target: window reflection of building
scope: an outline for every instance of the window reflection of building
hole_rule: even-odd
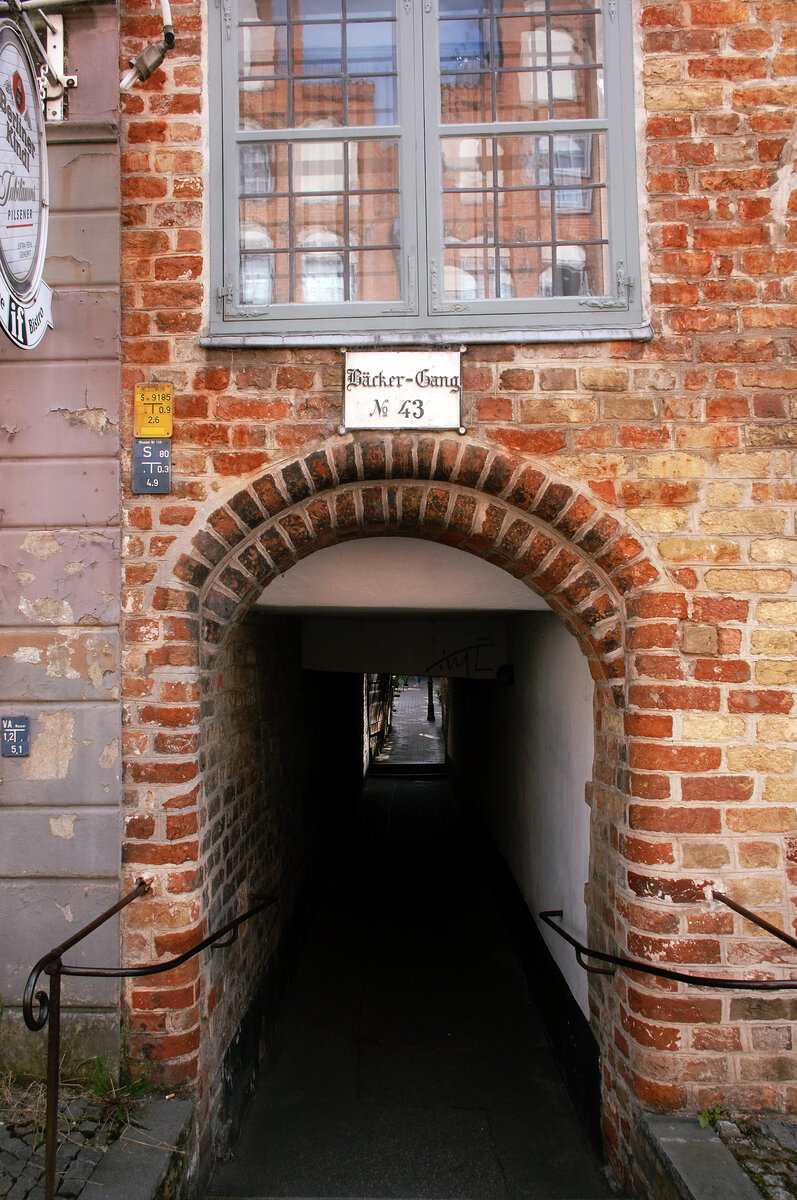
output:
[[[603,116],[604,94],[600,12],[587,1],[527,0],[516,8],[505,8],[502,0],[439,0],[440,164],[426,163],[429,180],[442,176],[442,301],[448,302],[604,294],[612,287],[606,267],[608,232],[604,134],[577,127]],[[395,0],[291,0],[240,0],[239,75],[239,125],[263,133],[262,144],[240,146],[241,303],[257,305],[269,291],[273,302],[331,305],[352,301],[401,300],[402,286],[397,137],[372,138],[365,132],[398,122]],[[506,123],[548,121],[548,132],[507,133]],[[448,130],[463,123],[469,129],[459,137]]]
[[[499,0],[482,0],[480,15],[474,17],[472,0],[441,0],[442,124],[479,124],[485,129],[485,137],[442,138],[443,218],[446,272],[444,296],[451,301],[487,297],[580,295],[607,288],[602,253],[591,254],[591,248],[605,246],[607,221],[602,145],[594,155],[592,145],[604,136],[566,129],[568,124],[601,115],[603,103],[602,64],[600,60],[600,17],[590,5],[574,3],[557,7],[542,0],[527,0],[522,10],[505,9]],[[556,120],[562,133],[509,135],[498,128],[504,121]],[[473,267],[463,263],[462,243],[471,244]],[[475,285],[461,275],[477,274]]]
[[[581,246],[560,245],[555,248],[556,264],[552,263],[553,249],[543,248],[542,261],[551,264],[542,270],[539,279],[539,296],[550,297],[556,295],[568,296],[589,294],[589,289],[586,268],[586,252]]]
[[[261,225],[250,223],[241,226],[241,243],[242,249],[240,271],[241,277],[240,286],[243,303],[261,306],[266,306],[272,304],[274,288],[274,255],[270,252],[273,246],[268,233]]]
[[[566,30],[555,28],[550,30],[550,52],[548,44],[548,33],[543,27],[524,31],[521,35],[521,63],[527,70],[518,77],[521,100],[528,105],[548,105],[549,99],[572,101],[577,100],[576,64],[582,64],[580,56],[576,54],[574,37]]]
[[[557,189],[556,196],[558,211],[563,212],[582,212],[587,213],[591,210],[592,192],[590,188],[571,186],[591,181],[591,155],[592,137],[588,133],[576,134],[555,134],[549,139],[540,139],[540,162],[538,170],[538,182],[543,186],[553,184]],[[554,165],[551,171],[551,157]]]
[[[341,303],[347,298],[344,277],[344,257],[339,248],[343,244],[340,236],[330,229],[322,228],[303,231],[299,236],[299,244],[313,249],[299,256],[301,267],[301,300],[306,303],[333,304]],[[349,291],[356,294],[356,286]]]
[[[482,251],[463,248],[453,252],[457,254],[456,262],[449,257],[444,269],[444,287],[446,296],[453,301],[462,302],[501,298],[506,299],[514,297],[514,289],[510,254],[508,250],[490,250]]]

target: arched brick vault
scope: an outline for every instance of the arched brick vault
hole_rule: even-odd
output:
[[[202,640],[210,653],[275,577],[314,550],[353,538],[391,534],[435,540],[470,552],[504,569],[539,593],[572,631],[590,661],[594,678],[609,681],[615,706],[623,707],[625,670],[624,615],[635,594],[658,583],[662,577],[640,540],[590,496],[522,459],[462,439],[401,436],[332,443],[258,477],[209,515],[205,527],[192,537],[194,553],[181,556],[174,572],[179,581],[200,593]]]
[[[594,496],[529,461],[461,437],[401,435],[334,439],[251,480],[208,515],[201,529],[188,530],[170,579],[162,574],[152,593],[152,617],[140,619],[141,671],[164,680],[148,691],[128,690],[131,749],[126,756],[128,820],[124,857],[131,876],[150,866],[161,872],[154,896],[125,918],[125,954],[136,960],[149,945],[159,954],[179,952],[208,930],[207,867],[202,839],[208,811],[203,791],[200,699],[218,688],[231,633],[268,583],[314,550],[353,538],[390,534],[434,539],[477,555],[511,573],[543,596],[577,638],[596,682],[596,754],[592,804],[593,862],[589,887],[590,938],[625,949],[656,927],[644,906],[669,889],[668,867],[651,877],[648,844],[625,834],[627,799],[664,800],[671,795],[667,772],[717,768],[682,756],[672,741],[672,716],[650,710],[678,708],[677,684],[658,691],[626,679],[626,663],[651,647],[676,650],[678,623],[688,615],[687,597],[655,563],[641,540]],[[216,1101],[208,1080],[219,1074],[219,1048],[200,1036],[205,1021],[229,1032],[235,1015],[217,1008],[214,988],[195,962],[182,968],[171,997],[161,988],[128,992],[130,1056],[152,1060],[164,1084],[197,1082],[206,1132],[213,1126]],[[617,1146],[629,1129],[627,1115],[638,1103],[679,1107],[689,1099],[656,1061],[634,1062],[636,1050],[623,1049],[623,1013],[610,983],[598,980],[591,985],[594,1022],[604,1055],[607,1141]],[[636,952],[669,958],[671,952],[650,935]],[[195,684],[172,684],[176,667],[189,672]],[[238,966],[235,948],[223,960],[231,978]],[[648,1027],[636,1020],[639,1045],[660,1046],[646,1040]],[[700,884],[679,899],[698,901]],[[248,899],[225,894],[225,906]],[[187,1005],[175,1015],[174,1003]]]

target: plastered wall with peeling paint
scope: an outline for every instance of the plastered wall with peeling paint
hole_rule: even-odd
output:
[[[53,327],[34,351],[20,351],[0,333],[0,456],[3,481],[0,520],[0,715],[27,716],[30,722],[30,755],[0,760],[0,912],[0,990],[5,1008],[0,1041],[0,1058],[12,1066],[33,1069],[43,1062],[46,1037],[24,1030],[19,1006],[27,974],[35,960],[117,899],[120,873],[119,514],[118,456],[119,360],[119,161],[116,128],[117,22],[113,8],[84,6],[66,17],[70,69],[78,71],[79,85],[71,94],[67,121],[48,127],[51,217],[44,278],[53,289]],[[112,981],[72,980],[64,987],[66,1052],[76,1061],[100,1053],[111,1064],[119,1063],[118,988]],[[114,921],[73,952],[69,961],[114,964],[119,956],[119,927]]]

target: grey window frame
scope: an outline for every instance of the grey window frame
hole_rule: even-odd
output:
[[[245,141],[273,140],[272,131],[238,131],[237,0],[216,0],[216,20],[211,22],[209,87],[210,95],[210,263],[211,301],[208,333],[199,340],[207,346],[450,344],[458,342],[647,340],[653,333],[643,314],[641,298],[635,140],[632,0],[602,0],[606,117],[566,122],[494,122],[487,126],[439,124],[438,0],[397,0],[397,47],[400,126],[308,127],[291,132],[291,141],[400,138],[402,269],[405,302],[375,304],[349,301],[341,308],[316,304],[273,305],[257,308],[238,305],[238,146]],[[442,228],[440,135],[476,137],[507,134],[583,133],[605,133],[611,294],[603,296],[560,296],[446,303],[439,299]],[[413,102],[423,87],[423,103]]]

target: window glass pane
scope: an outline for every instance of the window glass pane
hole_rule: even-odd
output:
[[[461,74],[490,68],[490,21],[474,19],[441,20],[439,28],[440,60],[440,72]]]
[[[441,76],[441,123],[448,124],[483,122],[490,122],[493,118],[492,78],[489,74],[464,74],[458,75],[448,74]]]
[[[392,12],[395,0],[360,1],[355,20],[342,19],[339,0],[294,0],[289,24],[243,24],[239,29],[239,120],[245,129],[285,129],[311,126],[380,125],[397,123],[397,68],[395,20],[377,19]]]
[[[444,194],[443,201],[444,236],[446,243],[494,244],[496,240],[494,194],[488,191],[475,193],[461,192],[449,192]]]
[[[551,296],[607,294],[604,260],[608,237],[604,159],[605,135],[581,133],[544,135],[442,138],[442,161],[444,238],[446,247],[454,252],[445,259],[459,283],[451,288],[459,294],[466,287],[458,272],[467,271],[478,281],[477,298],[519,296]],[[481,258],[459,247],[497,246],[499,251]]]
[[[507,189],[518,188],[527,189],[538,182],[534,170],[535,155],[540,138],[532,135],[522,135],[520,136],[502,136],[496,139],[501,162],[501,185]]]
[[[344,125],[344,98],[342,82],[338,79],[331,80],[295,80],[292,85],[293,109],[292,126],[302,128],[312,126],[320,127],[339,126]],[[282,127],[285,124],[283,113]]]
[[[438,9],[441,19],[444,20],[449,17],[455,17],[476,16],[488,14],[491,9],[490,0],[439,0]]]
[[[522,73],[511,77],[506,75],[499,77],[497,89],[497,119],[504,121],[531,121],[548,120],[550,113],[548,78],[547,74]]]
[[[342,14],[341,0],[291,0],[290,9],[291,19],[295,21],[303,20],[340,18]]]
[[[294,223],[293,244],[310,247],[342,245],[344,241],[345,228],[344,221],[345,206],[343,196],[331,196],[310,204],[300,197],[294,201]]]
[[[350,190],[368,190],[385,191],[399,188],[398,142],[393,139],[375,139],[348,142],[349,186]]]
[[[286,121],[286,86],[284,81],[243,83],[239,92],[239,122],[242,129],[247,130],[284,128]]]
[[[342,68],[342,29],[340,24],[327,22],[312,24],[293,24],[292,29],[292,70],[295,75],[305,76],[340,75]]]
[[[379,74],[396,70],[396,57],[394,41],[395,24],[386,22],[364,22],[352,23],[346,25],[346,56],[347,70],[349,74]]]
[[[540,203],[540,192],[529,196],[522,192],[509,192],[503,197],[504,202],[499,209],[499,237],[502,245],[528,245],[551,240],[552,235],[551,214],[550,205],[544,206]]]
[[[442,139],[443,171],[443,188],[463,190],[489,187],[493,187],[492,159],[493,139],[468,137],[458,138],[449,137]]]
[[[257,307],[288,302],[290,297],[289,255],[285,253],[269,254],[261,252],[242,253],[240,259],[240,304]]]
[[[574,4],[570,10],[556,9],[528,0],[525,5],[502,6],[495,2],[493,16],[481,16],[478,4],[469,0],[459,0],[463,8],[456,8],[457,0],[447,0],[439,24],[439,60],[443,82],[441,108],[443,124],[464,121],[579,119],[600,117],[604,114],[602,54],[599,15]]]
[[[348,19],[367,18],[394,18],[396,13],[395,0],[346,0],[346,14]]]
[[[524,298],[534,302],[559,299],[556,310],[576,309],[579,297],[613,295],[617,248],[610,253],[605,132],[584,131],[582,122],[605,120],[601,6],[588,0],[438,0],[439,87],[442,124],[473,126],[465,136],[443,136],[440,141],[442,192],[432,226],[442,230],[442,244],[428,252],[440,269],[435,293],[448,304]],[[399,140],[378,127],[399,125],[395,0],[239,0],[238,42],[229,46],[233,64],[237,56],[239,126],[262,139],[238,146],[238,303],[253,308],[292,303],[330,309],[355,302],[389,305],[402,299],[402,273],[407,249],[402,242],[402,202],[414,209],[416,196],[400,197]],[[497,122],[551,121],[554,133],[497,133]],[[409,107],[421,105],[423,87],[435,86],[417,76]],[[412,47],[416,73],[428,61],[419,45]],[[351,127],[373,130],[377,137],[347,136]],[[411,187],[422,184],[426,169],[421,160]]]
[[[244,196],[253,196],[270,194],[276,191],[287,191],[288,183],[288,149],[286,145],[278,143],[244,145],[240,147],[239,162],[239,195]]]
[[[259,78],[273,77],[279,75],[284,76],[287,72],[287,39],[285,26],[265,25],[240,27],[239,32],[239,73],[242,78],[252,77]]]
[[[241,201],[239,206],[240,226],[240,244],[242,250],[260,250],[267,248],[287,249],[290,244],[289,211],[289,197]]]
[[[444,254],[443,295],[447,302],[489,299],[496,299],[496,252],[491,249],[464,249],[456,247],[447,247]]]
[[[298,275],[297,300],[304,303],[333,304],[341,303],[346,299],[344,281],[344,256],[340,251],[318,252],[310,254],[297,255]]]
[[[400,281],[399,258],[396,252],[391,250],[352,252],[350,256],[350,272],[352,299],[375,302],[400,300]]]
[[[293,168],[292,175],[293,191],[297,193],[322,193],[342,191],[344,186],[344,158],[345,142],[325,141],[323,142],[298,142],[293,144],[292,151]]]
[[[287,12],[286,5],[287,0],[238,0],[238,12],[239,24],[264,21],[285,21]]]
[[[382,246],[397,247],[399,243],[399,199],[398,194],[379,194],[355,195],[349,198],[348,229],[350,245],[358,246]]]
[[[400,211],[398,184],[398,142],[394,139],[351,141],[332,139],[325,141],[278,142],[241,147],[239,217],[240,288],[243,304],[303,303],[334,304],[360,299],[395,300],[401,296]]]
[[[398,123],[397,78],[393,76],[381,76],[374,78],[360,78],[355,76],[348,81],[348,124],[355,126],[367,126],[394,125]]]
[[[274,256],[266,253],[253,253],[251,254],[241,254],[240,265],[240,296],[242,304],[254,304],[267,305],[272,303],[274,287]]]
[[[545,270],[547,260],[543,260],[539,247],[528,247],[509,250],[509,261],[507,275],[511,282],[512,296],[527,299],[540,297],[542,294],[540,282],[541,276]]]

